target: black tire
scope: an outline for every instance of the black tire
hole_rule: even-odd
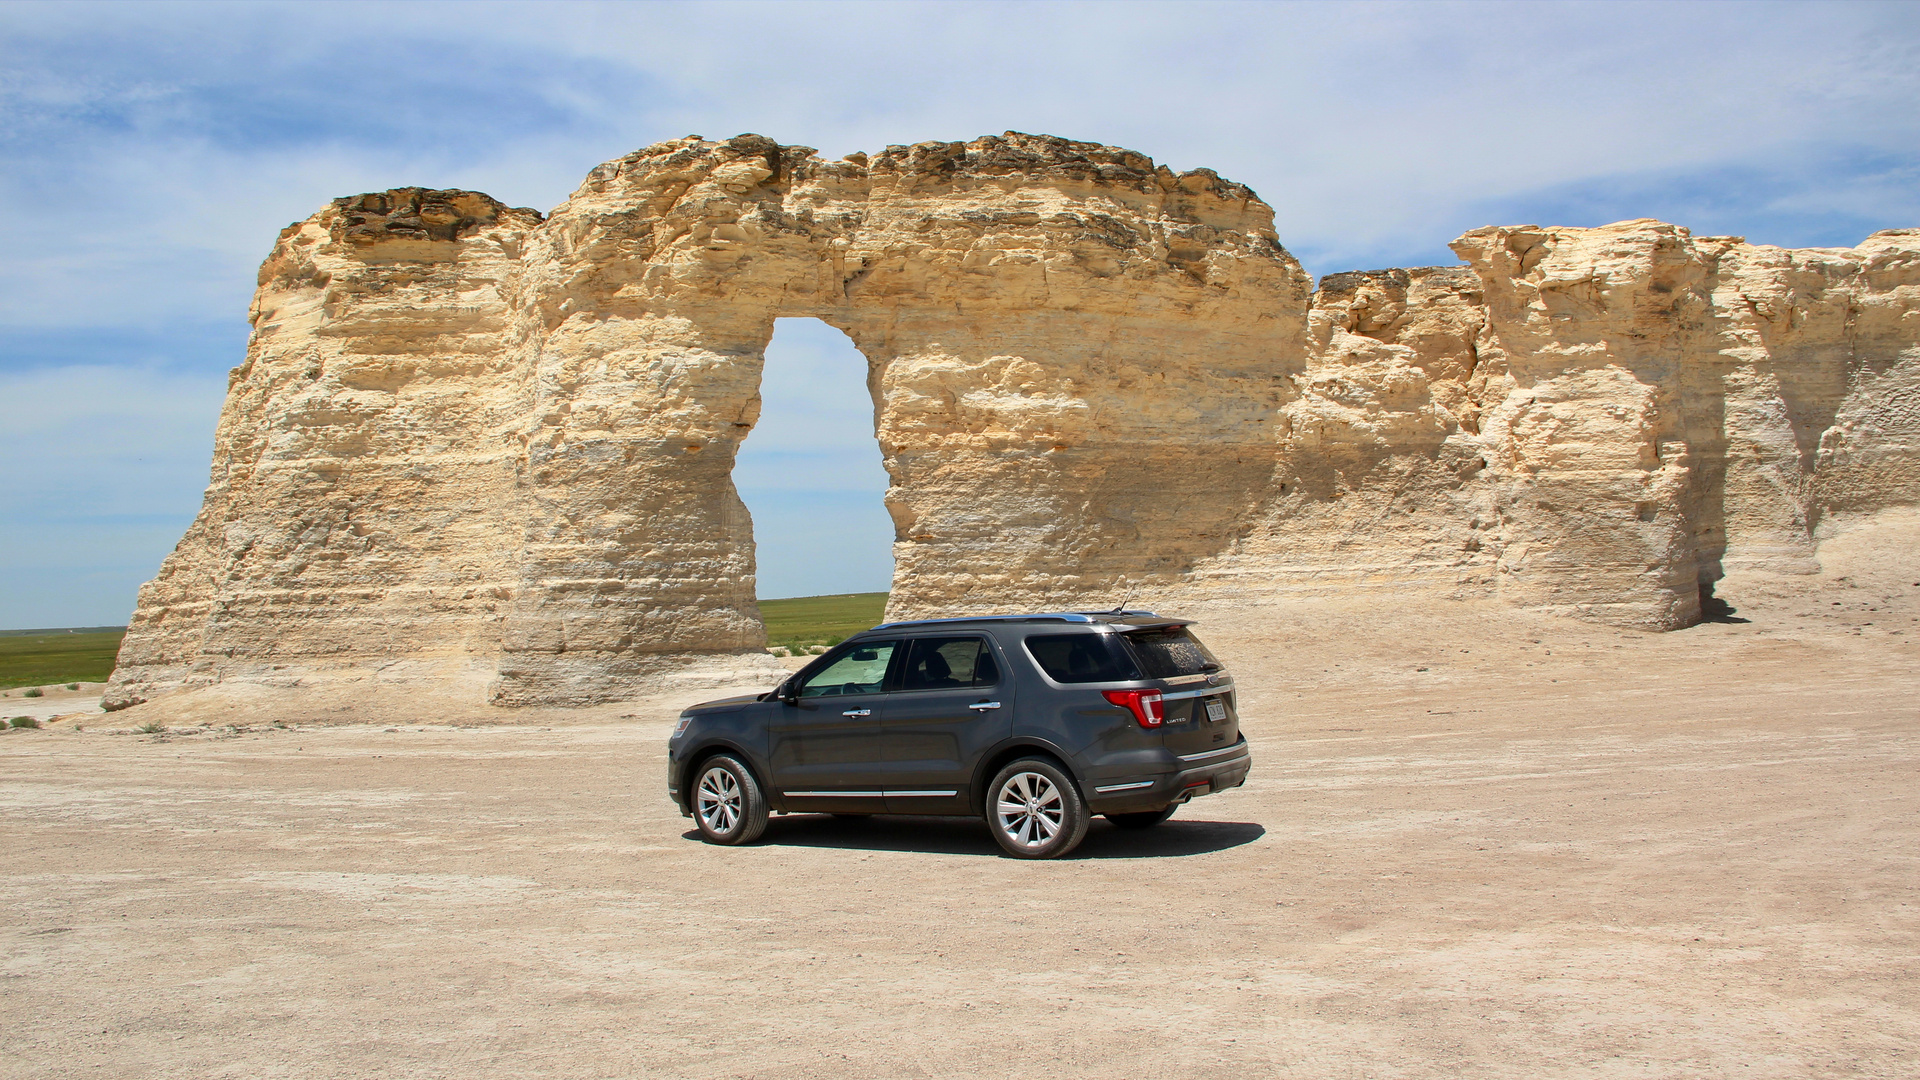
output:
[[[733,755],[721,754],[704,760],[692,776],[693,790],[690,797],[697,829],[708,843],[733,846],[751,843],[762,835],[767,824],[768,810],[763,792],[749,769]]]
[[[1158,810],[1123,813],[1111,813],[1104,815],[1109,822],[1122,829],[1136,830],[1150,828],[1164,822],[1174,814],[1178,804],[1170,804]]]
[[[1049,859],[1067,854],[1082,843],[1091,818],[1074,782],[1058,764],[1045,758],[1031,757],[1014,760],[998,772],[987,791],[985,818],[994,837],[1006,853],[1018,858]]]

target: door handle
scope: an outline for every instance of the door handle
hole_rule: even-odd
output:
[[[852,709],[843,712],[843,716],[852,717],[856,717],[867,716],[871,714],[871,709]]]
[[[983,711],[1001,708],[1001,703],[996,701],[988,701],[971,704],[968,708],[978,711]]]

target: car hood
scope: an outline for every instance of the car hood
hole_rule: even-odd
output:
[[[683,710],[683,714],[706,714],[736,711],[759,700],[762,695],[756,694],[746,694],[700,703]]]

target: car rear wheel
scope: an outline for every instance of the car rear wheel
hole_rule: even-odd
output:
[[[1106,818],[1117,827],[1124,829],[1146,829],[1162,823],[1172,816],[1177,808],[1177,804],[1171,804],[1158,810],[1151,811],[1105,814]]]
[[[705,761],[700,766],[693,796],[696,827],[704,839],[711,843],[731,846],[749,843],[761,836],[766,826],[768,811],[764,795],[752,774],[742,762],[730,755],[719,755]]]
[[[1022,758],[1007,765],[997,774],[989,788],[986,818],[996,840],[1007,853],[1019,858],[1038,859],[1056,858],[1073,850],[1083,839],[1090,821],[1087,809],[1070,777],[1056,764],[1043,758]]]

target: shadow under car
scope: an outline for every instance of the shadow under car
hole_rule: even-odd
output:
[[[792,814],[773,817],[758,844],[765,845],[993,856],[1004,855],[983,821],[976,818],[878,815],[862,818],[815,814]],[[1264,826],[1254,823],[1175,818],[1145,830],[1123,830],[1098,817],[1091,823],[1083,843],[1068,859],[1109,859],[1173,857],[1211,853],[1249,844],[1265,834]],[[698,830],[687,830],[682,838],[697,841],[703,840]]]

